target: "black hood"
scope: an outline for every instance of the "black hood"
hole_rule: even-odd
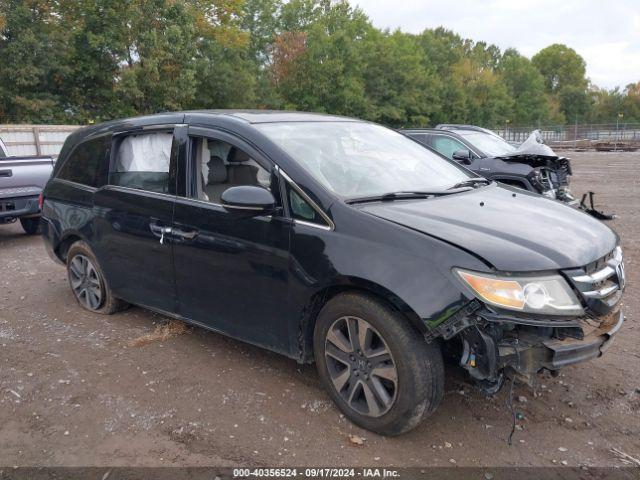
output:
[[[562,269],[583,266],[609,253],[617,245],[617,236],[610,228],[587,214],[556,201],[518,189],[491,184],[471,191],[421,200],[383,202],[359,206],[365,212],[451,243],[474,253],[501,271],[530,271]]]

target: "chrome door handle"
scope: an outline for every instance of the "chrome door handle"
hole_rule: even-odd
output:
[[[163,245],[164,241],[164,235],[167,234],[171,234],[172,232],[172,228],[170,227],[163,227],[160,229],[161,235],[159,243],[162,245]]]
[[[172,228],[170,227],[165,227],[155,224],[150,224],[149,227],[153,234],[157,236],[158,234],[160,237],[159,243],[162,244],[160,245],[164,244],[164,238],[165,234],[171,234],[172,232]]]
[[[183,231],[178,229],[174,229],[171,233],[183,239],[188,240],[192,240],[198,236],[199,232],[196,230],[187,231]]]

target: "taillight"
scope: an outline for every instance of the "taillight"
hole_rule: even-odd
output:
[[[40,193],[38,200],[38,204],[41,211],[42,210],[44,201],[44,198],[43,193]]]

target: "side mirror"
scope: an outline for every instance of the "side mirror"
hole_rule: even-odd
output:
[[[222,205],[226,208],[232,210],[240,210],[253,211],[256,213],[267,213],[275,210],[275,200],[271,192],[262,187],[246,185],[247,186],[236,186],[228,188],[222,193],[221,198]]]
[[[454,152],[452,156],[454,160],[462,162],[466,164],[470,164],[472,159],[470,150],[462,149]]]

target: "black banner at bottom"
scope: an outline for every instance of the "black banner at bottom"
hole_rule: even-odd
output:
[[[382,479],[465,480],[469,479],[486,480],[588,480],[597,479],[630,480],[640,480],[640,467],[500,467],[435,467],[413,468],[378,467],[248,467],[228,468],[206,467],[0,467],[0,480],[60,480],[64,479],[91,480],[213,480],[246,479]]]

